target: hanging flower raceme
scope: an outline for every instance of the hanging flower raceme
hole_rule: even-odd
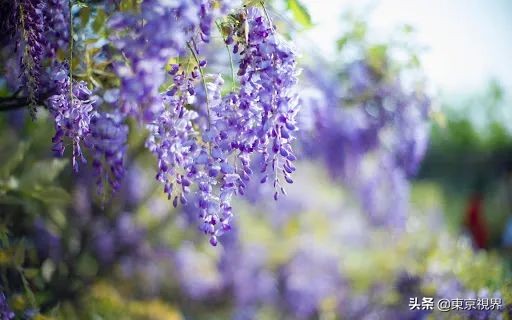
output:
[[[171,85],[166,93],[162,95],[163,109],[156,121],[148,125],[151,133],[146,146],[158,157],[159,167],[157,179],[164,184],[164,190],[175,205],[188,203],[189,193],[193,192],[202,231],[209,236],[212,246],[217,244],[217,237],[231,228],[232,211],[231,200],[234,195],[243,195],[253,172],[250,161],[256,157],[261,182],[271,181],[277,190],[274,197],[278,198],[278,191],[284,193],[282,182],[293,183],[290,175],[295,169],[292,163],[295,159],[291,149],[292,133],[296,130],[295,116],[298,111],[294,88],[297,81],[296,74],[295,55],[277,35],[264,18],[260,10],[251,9],[247,17],[250,31],[248,41],[233,43],[233,47],[243,48],[238,75],[239,88],[225,95],[221,94],[224,82],[220,75],[205,74],[206,61],[198,58],[199,53],[193,43],[188,45],[197,63],[188,73],[183,66],[176,64],[171,66],[169,73],[172,77]]]
[[[24,42],[27,77],[36,102],[44,101],[55,122],[56,133],[53,139],[53,149],[58,156],[62,156],[68,143],[72,146],[73,169],[78,171],[79,161],[86,162],[85,147],[89,151],[99,193],[108,184],[113,191],[118,190],[123,176],[128,131],[126,120],[131,116],[150,132],[145,146],[157,157],[158,165],[157,180],[164,184],[164,191],[175,206],[193,201],[201,224],[200,229],[210,237],[210,243],[215,246],[220,235],[231,228],[233,196],[244,194],[254,170],[260,173],[258,181],[272,183],[275,189],[274,198],[278,199],[279,193],[285,194],[284,183],[291,183],[295,157],[291,145],[296,128],[295,117],[298,111],[296,93],[297,73],[295,53],[277,33],[260,8],[246,8],[221,19],[231,8],[230,1],[206,0],[144,0],[133,4],[131,10],[114,12],[107,22],[112,46],[101,45],[89,51],[85,61],[58,62],[65,50],[70,54],[83,48],[78,44],[70,48],[72,22],[82,17],[73,17],[69,4],[62,0],[38,1],[18,0]],[[224,81],[220,74],[209,74],[202,52],[212,40],[212,28],[214,21],[230,25],[230,35],[218,28],[227,46],[237,55],[238,73],[230,92],[225,94]],[[108,91],[116,92],[115,98],[108,100],[109,108],[95,99],[87,82],[74,80],[73,75],[94,84],[96,94],[105,96]],[[38,93],[43,77],[45,94]],[[87,33],[72,35],[76,40]],[[52,60],[51,64],[42,62],[42,58]],[[44,77],[37,73],[43,70],[44,65]],[[87,24],[88,18],[80,22]]]
[[[311,136],[304,136],[303,140],[305,148],[311,156],[320,157],[333,177],[341,180],[358,195],[364,210],[372,222],[402,228],[406,217],[409,190],[408,178],[415,174],[424,155],[428,140],[428,116],[430,101],[421,90],[406,89],[398,74],[390,80],[384,74],[378,74],[366,60],[360,60],[342,67],[337,78],[309,70],[308,75],[312,83],[316,83],[316,94],[304,95],[304,103],[309,105],[313,119]]]
[[[218,5],[214,5],[212,1],[204,0],[182,0],[176,1],[146,0],[141,3],[139,14],[125,13],[114,15],[109,23],[110,28],[116,33],[112,39],[115,46],[129,62],[121,62],[116,65],[116,72],[121,80],[121,106],[124,113],[135,116],[147,122],[151,122],[157,118],[161,110],[162,103],[159,88],[165,81],[165,67],[169,58],[181,56],[187,52],[187,44],[192,41],[198,30],[201,39],[208,41],[212,22],[220,10],[215,8],[223,8],[222,2]]]
[[[44,13],[46,9],[46,2],[39,0],[20,0],[12,2],[14,3],[18,27],[18,44],[23,52],[21,64],[24,71],[24,81],[27,86],[28,95],[32,114],[34,115],[36,110],[35,108],[41,93],[40,89],[42,73],[42,61],[44,57],[47,44],[45,38],[45,28]]]
[[[54,145],[53,150],[58,156],[62,156],[65,150],[64,138],[70,138],[73,150],[72,155],[74,171],[78,171],[78,161],[86,162],[82,152],[82,144],[90,132],[90,127],[91,119],[94,109],[94,101],[91,96],[91,92],[85,82],[73,82],[72,86],[67,65],[63,64],[56,67],[53,77],[53,82],[55,94],[47,99],[48,108],[54,119],[56,131],[55,136],[51,139]]]
[[[114,192],[119,189],[125,172],[124,161],[127,146],[128,132],[128,127],[124,122],[125,117],[118,111],[109,113],[107,112],[94,112],[91,117],[90,124],[90,134],[86,142],[87,146],[91,151],[93,159],[92,165],[96,176],[97,191],[100,193],[104,190],[104,184],[108,183]]]
[[[240,51],[240,63],[238,72],[240,87],[236,95],[232,97],[230,103],[235,104],[236,108],[227,104],[223,112],[232,113],[229,118],[228,128],[234,131],[230,134],[235,138],[231,146],[239,151],[239,157],[243,165],[244,171],[241,175],[246,176],[252,173],[248,163],[248,155],[256,152],[260,155],[257,169],[262,173],[261,182],[270,181],[276,190],[273,197],[277,200],[279,192],[285,193],[283,182],[292,183],[291,174],[295,169],[292,163],[296,158],[292,151],[291,143],[294,138],[293,133],[296,129],[296,117],[298,110],[297,98],[295,89],[298,72],[296,66],[295,53],[284,40],[280,39],[261,12],[255,8],[250,8],[247,14],[249,32],[246,39],[237,37],[238,41],[233,45],[234,53]]]
[[[190,184],[189,180],[184,178],[185,169],[193,164],[194,158],[198,155],[197,132],[193,129],[193,125],[192,121],[196,119],[198,115],[195,111],[185,109],[183,103],[187,101],[190,94],[188,90],[181,92],[175,91],[172,88],[163,98],[165,110],[164,109],[154,123],[147,125],[150,135],[146,143],[146,147],[157,156],[158,162],[158,173],[156,178],[164,184],[164,190],[168,195],[169,199],[174,198],[173,202],[176,207],[179,197],[182,202],[186,202],[184,194],[188,193]],[[179,190],[174,188],[183,185]],[[184,71],[181,76],[185,78]]]
[[[55,58],[58,51],[61,50],[68,50],[70,34],[70,22],[69,1],[65,0],[48,0],[44,12],[45,24],[46,32],[45,36],[47,40],[47,48],[46,55],[50,58]]]
[[[38,0],[16,0],[14,1],[1,1],[0,6],[1,15],[0,30],[4,37],[0,42],[0,46],[5,50],[8,73],[12,72],[16,75],[7,74],[8,87],[27,96],[31,113],[35,115],[36,107],[44,104],[44,100],[51,94],[51,76],[54,66],[59,65],[48,60],[57,60],[57,50],[69,51],[70,24],[69,1],[59,0],[42,1]]]
[[[154,124],[147,125],[151,133],[145,146],[156,155],[159,164],[156,178],[164,184],[164,190],[172,200],[175,207],[180,203],[187,204],[187,194],[194,188],[199,212],[198,216],[203,220],[202,230],[211,236],[211,245],[217,245],[217,236],[229,229],[229,221],[231,217],[231,208],[229,201],[231,195],[229,191],[235,187],[233,183],[234,176],[230,179],[228,175],[233,173],[233,169],[227,162],[227,157],[214,142],[215,138],[212,132],[212,126],[208,118],[202,119],[196,111],[188,110],[184,106],[194,99],[195,91],[194,87],[200,77],[198,67],[188,74],[175,65],[170,72],[174,75],[174,84],[163,97],[164,105],[164,110]],[[212,101],[214,96],[220,97],[220,87],[223,81],[219,76],[216,81],[207,86],[213,91],[208,93]],[[220,192],[216,187],[220,185]]]

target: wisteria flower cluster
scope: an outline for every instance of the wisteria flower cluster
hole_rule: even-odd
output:
[[[8,48],[7,60],[14,60],[12,64],[17,63],[19,68],[14,68],[18,74],[6,74],[15,89],[26,92],[32,115],[34,115],[37,106],[42,104],[42,100],[48,96],[48,89],[47,59],[56,59],[57,53],[69,50],[70,26],[69,1],[61,0],[41,1],[17,0],[15,1],[2,1],[0,5],[2,9],[2,22],[0,26],[2,33],[5,37],[2,41],[2,47]],[[13,70],[6,69],[8,73]]]
[[[131,118],[149,133],[145,146],[158,158],[157,180],[163,183],[165,192],[174,206],[193,201],[202,222],[200,229],[210,237],[210,244],[217,245],[218,236],[231,229],[232,209],[231,200],[234,195],[243,195],[255,170],[260,175],[256,180],[273,184],[275,200],[285,192],[284,185],[292,182],[295,156],[291,146],[297,128],[295,118],[298,111],[295,88],[298,75],[295,52],[279,34],[261,8],[252,7],[236,8],[228,1],[208,0],[181,0],[175,1],[147,0],[133,4],[132,10],[118,10],[120,3],[110,4],[105,12],[112,12],[105,26],[109,31],[108,44],[95,51],[108,69],[96,71],[90,64],[73,61],[73,51],[79,51],[81,44],[74,45],[72,31],[77,19],[73,6],[60,0],[43,3],[19,0],[12,8],[22,23],[17,32],[23,41],[19,44],[25,48],[24,68],[28,73],[25,78],[32,101],[44,104],[55,121],[54,152],[62,157],[68,144],[72,150],[73,168],[78,171],[80,163],[91,157],[99,193],[104,192],[106,183],[113,192],[121,188],[128,138],[127,121]],[[224,44],[233,54],[239,68],[228,90],[222,75],[209,73],[207,60],[203,53],[211,43],[214,24]],[[111,74],[118,81],[95,80],[96,73],[102,76]],[[86,31],[79,37],[88,37]]]
[[[21,65],[26,76],[24,76],[28,89],[29,100],[31,104],[31,110],[34,114],[38,98],[41,93],[40,91],[42,72],[42,65],[43,59],[47,45],[44,32],[45,24],[44,16],[45,4],[43,1],[35,1],[24,0],[13,2],[15,6],[16,23],[19,23],[21,27],[18,31],[19,35],[18,40],[23,51]]]
[[[229,229],[232,216],[231,197],[236,194],[243,195],[254,170],[251,161],[256,156],[256,169],[261,172],[260,183],[271,181],[276,190],[274,196],[277,201],[278,193],[284,193],[283,182],[292,183],[291,174],[295,169],[292,163],[295,159],[290,143],[295,129],[295,116],[298,110],[296,98],[293,91],[297,75],[294,52],[277,36],[258,9],[249,9],[247,16],[249,32],[246,40],[236,36],[234,27],[226,39],[233,39],[233,53],[241,52],[238,74],[239,89],[222,96],[221,92],[224,82],[220,75],[206,75],[203,70],[207,62],[197,59],[198,64],[188,73],[183,67],[177,64],[172,65],[169,74],[173,77],[171,86],[162,98],[165,106],[156,122],[148,124],[151,134],[146,145],[159,159],[159,171],[156,178],[164,184],[164,190],[175,206],[179,203],[187,204],[187,194],[195,188],[196,201],[200,211],[199,216],[203,220],[202,231],[210,236],[211,245],[216,245],[218,236]],[[186,106],[194,103],[195,98],[201,108],[189,110]],[[198,53],[194,46],[189,46],[195,57]],[[195,93],[203,90],[203,96]]]
[[[46,2],[47,9],[43,10],[44,14],[46,32],[45,36],[47,43],[46,56],[50,58],[55,58],[59,51],[60,50],[67,50],[69,46],[70,34],[70,22],[69,1],[63,0],[50,0]]]
[[[362,206],[369,215],[370,219],[378,224],[399,227],[403,227],[407,210],[408,196],[408,179],[416,173],[427,148],[428,141],[430,100],[421,88],[407,89],[399,75],[391,75],[381,70],[377,71],[366,58],[343,66],[337,71],[330,74],[320,74],[311,68],[306,73],[312,85],[303,96],[303,103],[308,106],[312,120],[309,125],[311,130],[303,136],[304,148],[310,156],[322,159],[326,167],[333,177],[340,179],[358,195]],[[381,189],[389,192],[380,192]]]
[[[0,319],[5,320],[9,320],[14,319],[15,315],[10,308],[7,302],[7,299],[4,293],[2,292],[0,292]]]
[[[124,158],[128,135],[128,126],[124,123],[125,117],[118,111],[107,112],[99,110],[96,105],[96,99],[84,81],[71,81],[69,74],[69,67],[65,64],[60,64],[54,68],[52,77],[55,94],[49,97],[47,101],[47,107],[55,122],[55,134],[52,139],[54,153],[58,156],[62,157],[65,151],[65,139],[71,140],[73,169],[79,171],[79,162],[87,162],[83,151],[83,147],[91,152],[93,160],[92,164],[99,193],[103,192],[105,182],[115,191],[119,189],[121,181],[124,175]]]
[[[159,88],[165,81],[165,65],[170,58],[183,56],[187,52],[189,44],[199,35],[199,40],[207,42],[210,36],[212,22],[227,6],[221,1],[198,0],[162,1],[158,0],[147,0],[142,2],[138,13],[119,13],[110,18],[109,25],[114,32],[112,39],[114,45],[130,63],[120,63],[114,67],[121,80],[120,91],[121,110],[125,113],[133,115],[147,121],[155,120],[162,108],[162,102]]]
[[[73,85],[68,73],[69,67],[63,65],[56,68],[53,79],[56,90],[55,94],[48,98],[48,108],[55,120],[56,132],[52,140],[54,144],[53,151],[59,156],[64,155],[65,147],[63,138],[66,137],[72,141],[72,154],[73,168],[78,172],[78,160],[86,162],[82,152],[81,145],[90,132],[90,125],[93,109],[93,101],[91,97],[91,92],[85,82],[74,82]]]

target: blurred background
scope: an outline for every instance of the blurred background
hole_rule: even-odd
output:
[[[411,1],[403,4],[398,1],[361,1],[335,0],[336,6],[328,7],[319,2],[304,2],[315,26],[305,32],[306,36],[300,39],[306,49],[314,41],[313,49],[328,57],[336,57],[339,46],[339,32],[347,34],[352,26],[344,24],[342,17],[359,17],[371,31],[367,31],[367,39],[377,42],[398,37],[401,28],[412,34],[406,41],[405,46],[413,44],[425,79],[425,89],[432,99],[430,140],[428,149],[420,170],[411,183],[413,188],[429,182],[444,193],[443,214],[447,227],[454,232],[465,235],[478,242],[477,247],[499,249],[504,256],[508,254],[508,228],[511,206],[509,139],[510,130],[512,77],[506,65],[512,53],[512,42],[506,40],[512,16],[512,4],[508,1]]]
[[[212,247],[198,231],[197,213],[193,206],[173,208],[155,178],[155,159],[143,148],[145,135],[141,130],[131,130],[127,177],[120,191],[108,198],[97,196],[86,169],[75,176],[67,158],[54,159],[50,149],[53,127],[43,111],[34,122],[25,110],[0,113],[0,319],[9,319],[8,309],[20,319],[477,319],[507,319],[512,311],[511,273],[512,263],[512,157],[511,112],[512,72],[509,61],[512,56],[512,2],[506,0],[322,1],[277,0],[264,2],[272,21],[300,54],[300,135],[296,142],[297,167],[287,195],[274,202],[272,192],[256,182],[249,185],[246,198],[236,201],[234,229],[220,238],[220,246]],[[436,299],[501,299],[502,310],[456,310],[446,313],[435,310],[410,310],[409,303],[412,297],[432,297]],[[221,43],[208,67],[228,74],[229,60]],[[11,95],[8,76],[0,81],[0,96]],[[7,71],[9,58],[2,53],[0,67]]]

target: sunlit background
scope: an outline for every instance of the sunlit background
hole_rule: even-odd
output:
[[[375,40],[391,38],[396,30],[405,25],[410,25],[414,35],[411,39],[419,49],[418,53],[424,73],[428,81],[427,89],[434,98],[434,110],[440,112],[433,117],[434,135],[431,144],[439,147],[439,153],[432,149],[427,161],[427,172],[431,162],[447,164],[443,174],[452,170],[454,180],[461,179],[456,184],[460,195],[470,193],[474,187],[474,179],[485,180],[486,171],[490,177],[485,185],[492,190],[485,196],[494,199],[483,203],[490,208],[484,210],[490,220],[497,219],[494,237],[499,238],[505,218],[512,214],[510,186],[503,190],[503,184],[507,186],[510,173],[501,171],[496,176],[495,167],[497,162],[511,162],[505,154],[499,153],[500,160],[483,160],[460,170],[468,157],[474,159],[502,148],[507,150],[508,138],[498,142],[492,141],[498,127],[502,127],[506,135],[510,135],[512,115],[511,103],[512,75],[510,64],[512,53],[512,41],[508,41],[512,24],[512,3],[508,1],[395,1],[391,0],[375,1],[361,1],[341,0],[332,2],[328,5],[320,1],[308,1],[304,3],[311,14],[315,26],[306,32],[307,36],[301,39],[308,50],[317,50],[328,56],[335,56],[336,40],[340,31],[347,31],[342,18],[346,14],[364,17],[372,31],[370,37]],[[449,197],[445,214],[455,228],[463,231],[464,204],[454,204],[459,200]],[[443,145],[449,138],[449,132],[458,134],[459,144],[467,144],[466,152],[457,156],[433,159],[440,154],[455,153],[454,149]],[[478,178],[467,178],[477,171],[483,171]],[[470,141],[473,135],[478,141]],[[452,126],[446,122],[452,120]]]
[[[453,95],[470,94],[481,90],[492,80],[498,80],[508,93],[512,87],[512,76],[510,70],[510,58],[512,54],[512,43],[509,41],[512,17],[512,2],[505,0],[486,1],[482,0],[429,1],[415,0],[411,1],[387,0],[378,1],[372,0],[335,0],[328,3],[321,1],[305,1],[316,27],[308,32],[308,40],[327,54],[332,54],[338,32],[342,31],[340,24],[342,13],[353,12],[365,16],[372,28],[372,37],[387,36],[396,28],[403,24],[409,24],[414,28],[416,35],[414,40],[423,46],[425,50],[421,54],[423,68],[434,86],[442,93]]]

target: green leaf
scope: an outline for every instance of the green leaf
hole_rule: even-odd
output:
[[[39,187],[32,189],[27,192],[30,196],[47,204],[66,204],[71,201],[71,197],[69,193],[65,190],[59,187],[52,186],[48,186],[43,188]]]
[[[0,204],[9,205],[15,205],[22,206],[24,210],[26,213],[35,214],[40,214],[39,209],[40,210],[38,205],[33,199],[27,198],[27,195],[21,194],[17,192],[10,195],[1,195],[0,198]]]
[[[39,269],[37,268],[28,268],[24,269],[24,271],[25,276],[29,279],[32,279],[38,276],[39,274]]]
[[[265,1],[263,0],[244,0],[243,2],[243,6],[251,7],[252,6],[258,6],[265,3]]]
[[[0,245],[7,247],[9,244],[9,239],[8,234],[9,236],[9,231],[6,225],[4,224],[0,224]]]
[[[0,204],[9,205],[24,205],[24,199],[21,198],[13,195],[4,195],[0,196]]]
[[[420,67],[420,61],[418,55],[413,53],[410,58],[408,67],[416,68]]]
[[[32,307],[35,308],[36,306],[36,301],[35,296],[31,289],[30,290],[30,285],[24,274],[23,269],[20,269],[18,270],[21,277],[26,294],[27,295]]]
[[[98,264],[96,260],[89,254],[86,253],[81,255],[78,259],[77,264],[77,270],[79,274],[88,277],[93,277],[97,274],[98,270]]]
[[[348,43],[350,39],[346,36],[343,36],[343,37],[337,40],[337,49],[341,51]]]
[[[5,160],[3,164],[0,168],[0,177],[3,178],[7,178],[16,167],[21,163],[24,158],[25,155],[28,148],[28,143],[21,142],[17,147],[15,151],[11,153],[9,157]]]
[[[68,160],[64,159],[53,159],[47,160],[39,161],[35,163],[21,176],[20,181],[20,189],[28,188],[31,189],[34,185],[43,184],[48,184],[54,181],[55,179],[65,167],[68,163]]]
[[[300,0],[287,0],[287,4],[288,8],[291,12],[292,13],[295,20],[304,27],[308,28],[312,27],[313,23],[312,25],[311,17],[309,13],[305,7],[298,1]]]
[[[86,27],[89,22],[90,17],[91,13],[91,9],[88,7],[84,7],[86,8],[81,8],[80,11],[79,16],[80,14],[80,19],[81,27],[84,28]]]
[[[19,186],[19,182],[18,179],[13,176],[11,176],[2,181],[0,178],[0,198],[2,198],[6,193],[7,192],[13,190],[17,190]]]
[[[13,260],[14,265],[18,267],[22,266],[24,261],[25,261],[25,249],[22,242],[16,246],[15,249]]]
[[[383,70],[387,61],[386,62],[387,58],[388,47],[384,44],[376,44],[378,45],[371,46],[368,50],[367,56],[369,63],[375,71],[376,70]]]
[[[354,39],[354,40],[358,40],[360,41],[365,39],[367,32],[367,26],[365,22],[363,21],[355,21],[354,24],[353,28],[351,32],[351,37],[355,38]]]
[[[96,17],[92,25],[93,31],[97,33],[99,33],[102,28],[104,27],[105,23],[107,17],[104,11],[104,10],[99,9],[101,10],[98,10]]]
[[[405,34],[410,34],[414,32],[415,30],[413,26],[409,24],[404,24],[402,27],[402,32],[407,33]]]
[[[120,5],[119,4],[121,11],[128,11],[136,9],[137,1],[131,0],[121,0]]]
[[[79,0],[75,0],[77,1],[72,5],[75,5],[80,8],[87,8],[88,6],[88,4]]]

